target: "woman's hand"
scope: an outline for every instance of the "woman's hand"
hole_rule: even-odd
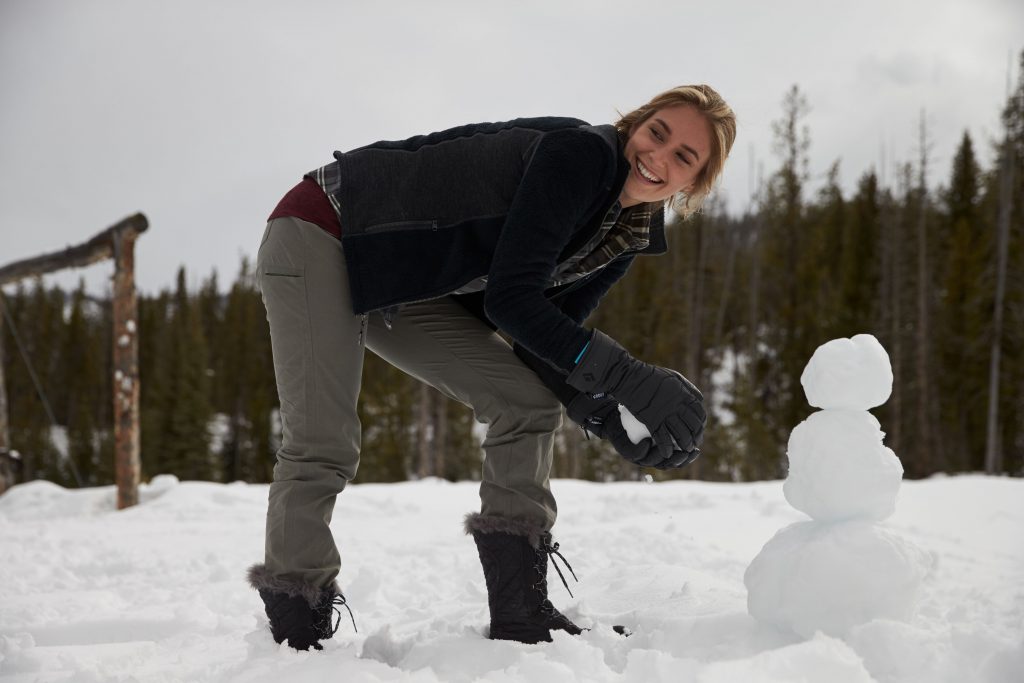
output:
[[[646,438],[634,443],[623,426],[618,401],[606,396],[595,397],[581,391],[576,397],[566,405],[568,417],[589,432],[601,438],[607,439],[624,459],[636,465],[661,469],[681,468],[696,460],[701,453],[698,447],[686,452],[672,444],[671,435],[666,432],[656,433],[650,438]],[[663,446],[667,440],[668,447]]]
[[[645,363],[633,358],[622,346],[596,329],[587,348],[566,381],[570,386],[589,394],[609,394],[646,425],[652,434],[652,441],[659,451],[662,460],[671,460],[676,449],[688,454],[701,445],[706,421],[703,397],[693,384],[676,371]]]

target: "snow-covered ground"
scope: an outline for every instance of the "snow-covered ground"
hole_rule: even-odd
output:
[[[556,633],[554,643],[533,645],[486,641],[486,593],[473,542],[461,532],[461,516],[477,506],[476,484],[433,480],[389,485],[352,485],[339,499],[333,526],[343,554],[342,582],[360,630],[355,634],[347,617],[322,652],[297,653],[271,641],[258,596],[243,581],[246,566],[260,559],[267,486],[181,482],[162,476],[143,488],[141,505],[117,513],[112,488],[66,490],[44,481],[20,485],[0,497],[0,677],[6,681],[332,681],[355,683],[378,681],[528,683],[583,681],[820,682],[889,681],[1012,683],[1024,680],[1024,480],[964,476],[903,483],[895,515],[883,527],[924,548],[935,559],[916,614],[908,623],[878,620],[855,628],[839,638],[817,634],[809,640],[759,624],[747,614],[743,574],[749,563],[776,531],[805,517],[785,503],[781,482],[749,484],[553,482],[562,512],[554,534],[580,578],[570,599],[552,571],[550,578],[552,600],[577,622],[595,627],[579,638]],[[634,629],[627,639],[610,630],[618,622]]]

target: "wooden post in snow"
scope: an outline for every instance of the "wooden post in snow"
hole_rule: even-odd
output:
[[[113,292],[113,367],[115,476],[117,484],[117,509],[123,509],[137,504],[140,468],[139,406],[137,297],[134,282],[134,244],[139,232],[129,228],[112,234],[113,255],[115,262],[115,270]]]
[[[113,258],[115,262],[113,314],[114,422],[115,450],[115,475],[118,493],[117,505],[119,510],[137,504],[140,477],[139,402],[137,319],[137,301],[134,283],[134,245],[138,235],[148,229],[148,221],[143,214],[137,213],[96,235],[86,242],[63,250],[0,266],[0,286],[65,268],[83,267],[107,258]],[[0,426],[6,424],[7,408],[0,402],[3,411]],[[0,383],[0,396],[4,390]]]

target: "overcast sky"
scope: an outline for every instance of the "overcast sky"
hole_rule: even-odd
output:
[[[910,160],[916,156],[916,128],[922,107],[927,113],[936,181],[944,181],[961,134],[969,129],[987,165],[1006,90],[1007,67],[1024,47],[1024,2],[1012,0],[711,1],[518,1],[349,2],[342,0],[0,0],[0,265],[75,244],[136,211],[145,212],[152,226],[137,244],[137,284],[147,294],[172,285],[178,265],[186,265],[193,286],[217,268],[223,288],[235,278],[242,255],[254,256],[267,214],[304,172],[330,161],[332,151],[478,121],[545,115],[573,116],[604,124],[670,86],[704,82],[719,90],[739,115],[739,135],[719,192],[731,210],[740,212],[749,202],[751,168],[763,163],[766,175],[776,167],[770,132],[786,90],[797,83],[810,101],[812,189],[833,161],[841,158],[841,181],[847,192],[879,159]],[[81,274],[99,292],[113,270],[109,262],[55,280],[71,287]]]

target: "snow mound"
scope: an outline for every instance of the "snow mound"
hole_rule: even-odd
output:
[[[748,591],[748,612],[757,620],[810,638],[818,631],[837,636],[845,635],[852,627],[880,618],[907,620],[913,615],[922,583],[932,565],[932,557],[912,543],[868,522],[854,521],[830,524],[815,522],[799,522],[782,529],[762,549],[745,572],[744,581]]]
[[[834,339],[818,347],[800,376],[809,404],[817,408],[834,409],[867,410],[885,403],[891,394],[893,378],[889,355],[875,337],[866,333],[848,338]]]

